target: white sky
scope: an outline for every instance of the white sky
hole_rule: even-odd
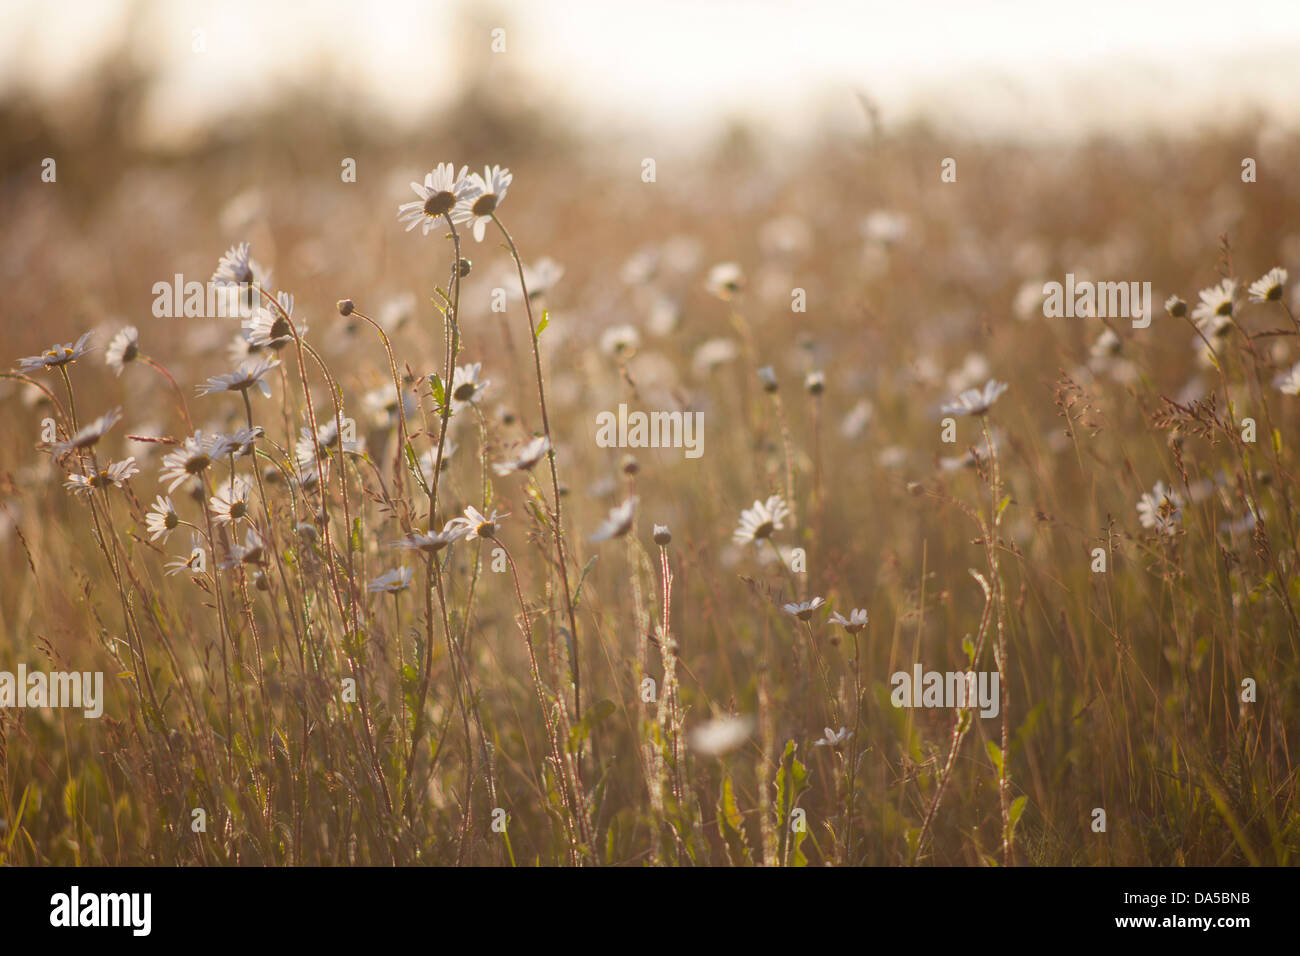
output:
[[[795,132],[825,115],[862,120],[853,92],[863,89],[881,104],[887,122],[920,111],[949,126],[976,132],[1052,133],[1153,123],[1167,127],[1258,111],[1291,125],[1300,115],[1300,0],[1083,0],[960,0],[832,2],[828,0],[501,0],[495,20],[508,28],[506,54],[491,54],[488,35],[479,36],[484,69],[525,77],[532,88],[560,94],[590,123],[611,116],[624,126],[694,127],[733,115],[768,121]],[[76,78],[122,26],[126,11],[142,9],[143,53],[162,69],[165,81],[153,108],[161,122],[197,122],[265,94],[284,82],[311,83],[310,59],[323,56],[348,65],[361,96],[401,119],[442,101],[455,88],[457,59],[476,53],[447,34],[462,5],[434,0],[181,0],[135,6],[127,0],[0,0],[0,83],[59,88]],[[204,53],[191,49],[194,30],[204,30]]]

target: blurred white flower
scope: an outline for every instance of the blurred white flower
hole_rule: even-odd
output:
[[[789,516],[789,509],[782,496],[777,494],[769,497],[765,502],[756,500],[751,508],[742,511],[738,528],[733,533],[732,538],[738,545],[770,538],[774,531],[784,528],[784,519]]]
[[[84,426],[68,441],[56,443],[51,446],[52,453],[57,457],[61,456],[69,451],[93,447],[122,417],[122,411],[120,407],[109,412]]]
[[[990,379],[982,390],[973,388],[963,392],[951,402],[944,404],[941,408],[942,413],[947,414],[982,416],[986,414],[992,406],[1008,388],[1006,384]]]
[[[407,566],[401,566],[385,573],[369,582],[367,591],[392,594],[396,594],[408,588],[413,577],[413,569]]]
[[[505,477],[516,472],[530,470],[544,458],[551,447],[549,439],[545,435],[536,437],[511,453],[513,457],[500,462],[494,463],[493,468],[498,476]]]
[[[626,535],[631,528],[633,521],[638,498],[634,496],[629,498],[620,505],[611,510],[608,516],[591,537],[590,541],[599,542]]]
[[[708,274],[705,285],[707,290],[721,299],[729,300],[744,290],[745,279],[742,269],[737,263],[728,262],[716,265],[711,268]]]
[[[113,369],[119,377],[127,364],[135,360],[139,354],[139,333],[135,326],[127,326],[117,332],[111,340],[106,350],[105,359],[108,366]]]
[[[600,349],[603,354],[613,357],[625,355],[636,351],[640,344],[640,336],[638,330],[632,325],[620,325],[606,329],[600,339]]]
[[[1157,481],[1152,491],[1141,495],[1136,507],[1142,527],[1157,530],[1166,534],[1174,534],[1182,519],[1183,499],[1176,491],[1166,488],[1162,481]]]
[[[697,726],[690,731],[688,738],[691,748],[705,756],[721,756],[738,748],[747,740],[754,730],[755,722],[751,716],[730,716],[712,720]]]

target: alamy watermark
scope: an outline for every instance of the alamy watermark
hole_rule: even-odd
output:
[[[1152,291],[1150,282],[1094,282],[1086,280],[1076,281],[1074,273],[1067,273],[1065,284],[1053,281],[1044,284],[1042,292],[1046,296],[1042,312],[1046,318],[1081,317],[1131,319],[1133,328],[1148,328],[1152,315]]]
[[[641,411],[628,412],[627,404],[619,404],[617,413],[605,410],[596,415],[596,444],[602,448],[683,448],[686,458],[700,458],[703,452],[703,412],[657,411],[648,413]]]
[[[891,702],[895,708],[910,707],[943,708],[947,709],[973,707],[978,708],[981,717],[996,717],[1000,709],[1000,678],[998,672],[939,672],[935,671],[923,672],[922,664],[916,663],[911,673],[900,671],[891,675]]]
[[[25,665],[19,664],[17,674],[0,670],[0,708],[82,708],[85,718],[98,719],[103,713],[103,672],[28,672]]]
[[[229,283],[185,281],[183,274],[175,273],[172,282],[160,281],[153,284],[151,291],[154,296],[152,312],[156,318],[252,318],[259,301],[259,286],[255,283]]]

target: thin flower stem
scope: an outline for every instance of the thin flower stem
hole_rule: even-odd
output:
[[[537,333],[520,255],[514,241],[494,212],[491,217],[505,239],[516,266],[528,320],[538,389],[539,406],[544,433],[550,444],[547,456],[551,474],[554,507],[553,516],[553,530],[564,601],[571,638],[572,658],[571,667],[574,690],[574,719],[581,722],[581,674],[579,654],[579,642],[572,596],[569,585],[563,540],[561,499],[554,445],[551,435]]]

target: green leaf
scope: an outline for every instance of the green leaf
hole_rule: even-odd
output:
[[[794,834],[794,851],[787,856],[788,841],[791,836],[791,813],[800,794],[809,787],[807,770],[795,755],[796,744],[790,739],[786,745],[776,777],[777,797],[776,804],[779,839],[779,859],[795,866],[804,865],[803,857],[798,847],[806,835],[806,831]]]
[[[989,756],[995,767],[1000,778],[1003,773],[1003,755],[999,745],[992,741],[986,741],[986,748]]]
[[[1011,495],[1006,495],[999,504],[997,510],[997,514],[999,517],[1011,501]]]
[[[720,797],[717,807],[718,830],[724,842],[728,857],[733,865],[744,865],[752,862],[743,827],[743,817],[736,802],[730,776],[724,773]]]
[[[444,384],[437,373],[430,373],[430,386],[432,396],[435,402],[436,410],[441,412],[446,404],[446,396]]]
[[[1014,836],[1015,829],[1018,822],[1023,813],[1027,801],[1027,797],[1022,795],[1014,800],[1011,804],[1009,810],[1009,818],[1010,832]]]
[[[973,667],[975,662],[975,646],[969,635],[965,635],[962,640],[962,649],[966,656],[971,667]]]
[[[579,603],[579,598],[583,584],[591,568],[594,564],[598,556],[593,554],[584,567],[583,571],[577,584],[573,595],[572,604],[575,611],[577,610]]]
[[[540,339],[541,334],[549,324],[549,311],[544,309],[542,318],[536,327],[535,340]]]

